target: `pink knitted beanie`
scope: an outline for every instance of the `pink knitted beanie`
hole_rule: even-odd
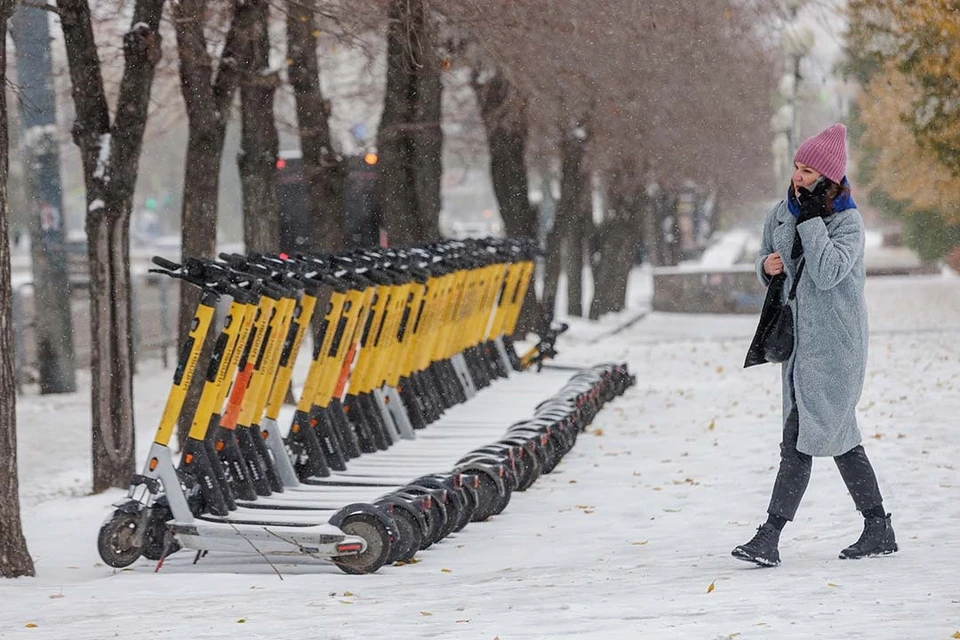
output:
[[[796,151],[794,161],[811,167],[833,182],[840,183],[845,175],[846,157],[846,127],[842,124],[835,124],[815,135],[805,140]]]

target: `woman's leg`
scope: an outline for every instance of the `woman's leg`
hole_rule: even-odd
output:
[[[781,452],[781,459],[768,510],[769,515],[788,521],[793,520],[809,482],[812,465],[812,457],[797,450],[797,443],[799,432],[799,418],[797,409],[795,405],[784,424],[783,439],[780,446]]]
[[[786,522],[793,519],[808,484],[812,465],[812,457],[799,452],[796,447],[799,431],[799,422],[796,407],[784,423],[783,439],[781,443],[781,461],[768,509],[768,520],[758,528],[757,532],[749,542],[734,549],[732,555],[737,558],[764,566],[775,566],[781,564],[778,546],[780,533]]]
[[[834,458],[837,466],[857,509],[866,516],[873,515],[883,516],[882,498],[875,473],[868,459],[862,446],[858,445],[843,455]],[[880,510],[875,515],[871,510]]]
[[[898,550],[895,534],[890,521],[890,515],[885,513],[875,473],[862,446],[858,445],[848,452],[834,459],[857,508],[864,515],[864,529],[859,539],[854,543],[840,552],[840,559],[854,559],[894,553]]]

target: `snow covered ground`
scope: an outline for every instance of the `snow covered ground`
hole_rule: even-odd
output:
[[[772,366],[741,370],[744,353],[755,317],[649,314],[618,333],[616,328],[638,317],[650,299],[649,272],[640,270],[631,289],[632,309],[594,324],[576,320],[561,346],[561,363],[628,360],[639,384],[606,408],[557,470],[514,498],[503,515],[479,523],[421,553],[417,565],[384,568],[374,576],[347,576],[317,561],[278,563],[283,580],[260,558],[209,556],[194,566],[186,554],[173,555],[158,575],[145,560],[122,572],[101,565],[94,546],[98,528],[120,491],[90,497],[89,418],[86,393],[63,397],[26,396],[19,404],[20,463],[25,534],[36,562],[37,578],[0,582],[0,637],[65,639],[142,638],[451,638],[455,639],[574,638],[891,638],[948,639],[960,630],[960,438],[955,434],[960,407],[960,280],[956,276],[870,279],[868,285],[872,333],[868,376],[860,411],[862,429],[899,537],[899,555],[855,562],[837,560],[837,552],[859,536],[861,522],[832,462],[819,459],[798,519],[783,532],[781,568],[760,570],[730,558],[730,549],[751,537],[764,512],[774,478],[779,438],[779,371]],[[149,371],[146,365],[136,381],[139,464],[163,405],[169,371]]]

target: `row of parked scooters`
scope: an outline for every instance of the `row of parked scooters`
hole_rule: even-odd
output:
[[[183,344],[170,394],[142,472],[133,476],[128,494],[100,529],[97,548],[107,565],[124,568],[142,556],[159,564],[179,549],[195,550],[195,561],[210,551],[330,559],[346,573],[370,573],[389,562],[405,561],[471,522],[483,521],[505,509],[513,491],[523,490],[555,467],[602,405],[634,381],[624,366],[606,365],[578,371],[563,388],[485,447],[477,439],[502,432],[504,424],[443,418],[452,407],[469,402],[480,391],[551,356],[558,329],[546,327],[537,346],[518,357],[510,340],[533,272],[534,248],[525,242],[491,239],[440,243],[405,249],[374,249],[331,255],[225,255],[216,261],[189,258],[179,264],[155,257],[156,272],[198,288],[200,297],[188,338]],[[170,442],[178,423],[182,423],[188,391],[197,374],[201,388],[185,443],[176,460]],[[311,358],[302,381],[294,381],[295,366],[299,356]],[[301,391],[294,411],[283,408],[292,386]],[[203,352],[211,353],[205,370],[198,371]]]

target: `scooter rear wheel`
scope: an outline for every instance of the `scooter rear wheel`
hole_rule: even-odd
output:
[[[333,562],[345,573],[354,575],[374,573],[384,565],[390,553],[390,535],[386,527],[375,517],[365,513],[355,513],[345,518],[339,528],[346,534],[361,537],[366,541],[367,547],[365,551],[356,555],[332,557]]]
[[[512,495],[513,490],[508,482],[504,482],[504,491],[503,495],[498,494],[491,507],[491,515],[493,516],[501,514],[509,503]]]
[[[412,559],[420,548],[422,537],[420,526],[413,516],[407,512],[402,510],[395,510],[393,514],[394,521],[396,522],[401,533],[397,542],[394,546],[396,546],[396,552],[392,548],[389,560],[390,563],[397,562],[406,562]]]
[[[473,522],[481,522],[486,520],[493,515],[494,509],[498,506],[498,502],[501,498],[496,482],[490,477],[484,473],[477,473],[479,485],[477,489],[478,501],[478,505],[473,514],[471,520]]]
[[[97,545],[100,556],[107,565],[116,568],[124,568],[134,563],[141,555],[142,547],[134,542],[137,533],[137,529],[141,523],[141,515],[136,513],[129,513],[122,511],[116,511],[102,526],[98,535]]]

